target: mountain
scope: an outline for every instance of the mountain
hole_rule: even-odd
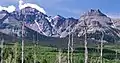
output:
[[[51,36],[52,32],[52,28],[49,21],[47,21],[49,20],[45,18],[48,17],[48,16],[40,12],[33,8],[28,7],[21,10],[23,16],[25,16],[24,20],[22,21],[25,21],[25,26],[33,30],[37,31],[37,32],[46,36]]]
[[[6,35],[8,35],[14,37],[21,38],[21,31],[22,23],[24,23],[25,28],[25,32],[24,37],[25,35],[26,40],[30,40],[30,42],[33,38],[32,34],[33,35],[36,34],[36,36],[38,35],[43,37],[47,39],[44,39],[40,38],[39,40],[43,39],[42,40],[44,43],[44,40],[50,39],[50,43],[51,43],[58,40],[62,42],[67,42],[66,40],[68,39],[68,35],[74,33],[74,37],[77,41],[76,42],[77,45],[81,39],[81,41],[82,42],[83,41],[84,33],[84,26],[88,25],[87,26],[88,41],[89,40],[91,42],[100,42],[100,40],[102,36],[102,31],[104,35],[104,38],[103,38],[105,42],[114,42],[119,40],[120,34],[120,30],[118,26],[113,26],[117,24],[116,21],[117,20],[112,20],[112,19],[108,17],[104,14],[98,9],[98,10],[91,9],[91,10],[85,13],[78,19],[72,18],[74,17],[68,18],[66,18],[60,15],[58,15],[54,17],[49,16],[41,12],[34,8],[28,7],[26,7],[22,9],[21,10],[15,11],[11,13],[7,13],[9,12],[5,11],[6,10],[0,11],[0,32]],[[52,38],[52,42],[51,40]]]
[[[69,26],[75,27],[74,26],[77,22],[79,20],[72,18],[65,18],[59,15],[55,16],[57,17],[51,18],[50,17],[35,9],[30,7],[25,7],[27,8],[22,9],[19,11],[15,11],[11,13],[6,13],[7,15],[2,18],[1,16],[2,21],[6,21],[4,22],[8,21],[7,25],[8,24],[11,25],[10,21],[11,23],[12,21],[12,26],[14,23],[14,26],[18,24],[19,23],[18,27],[19,25],[19,27],[23,25],[20,25],[21,22],[25,22],[25,26],[35,31],[36,31],[41,34],[46,36],[55,37],[66,37],[68,34],[68,29],[70,28]],[[4,11],[1,11],[1,15],[2,17],[2,12]],[[3,22],[0,24],[3,25]]]
[[[118,18],[111,18],[114,26],[115,28],[120,29],[120,19]]]
[[[53,37],[58,37],[62,38],[66,37],[70,32],[71,34],[71,30],[69,33],[69,29],[72,30],[75,25],[76,23],[77,25],[78,19],[75,19],[71,17],[72,18],[65,18],[59,15],[56,16],[52,19],[51,24],[53,27],[54,32],[53,30],[54,34],[53,32]]]
[[[78,36],[84,36],[84,27],[87,26],[87,30],[88,38],[89,38],[100,41],[101,37],[104,35],[103,41],[104,40],[106,42],[115,42],[115,40],[119,40],[120,34],[120,30],[114,27],[114,24],[112,20],[110,20],[112,19],[108,17],[104,14],[98,9],[99,10],[95,10],[91,9],[91,10],[87,12],[80,17],[79,22],[75,27],[75,30],[78,31]]]

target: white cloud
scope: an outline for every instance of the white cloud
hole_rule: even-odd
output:
[[[16,7],[12,5],[11,5],[7,7],[0,6],[0,11],[5,10],[9,12],[12,12],[16,10]]]

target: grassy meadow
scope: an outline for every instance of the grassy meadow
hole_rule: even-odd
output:
[[[67,48],[65,49],[61,49],[53,47],[42,46],[40,45],[29,44],[25,44],[24,49],[24,63],[59,63],[58,60],[59,62],[59,57],[61,58],[61,62],[63,63],[67,63]],[[2,50],[3,50],[3,62],[6,63],[21,63],[21,47],[20,43],[16,42],[17,43],[8,44],[4,44],[4,46]],[[104,45],[103,56],[103,63],[120,63],[120,46],[106,45]],[[89,57],[89,63],[100,63],[100,51],[99,47],[95,46],[97,47],[88,47]],[[80,46],[82,47],[74,48],[73,56],[73,60],[72,63],[84,63],[84,47]],[[59,51],[60,49],[60,53]]]

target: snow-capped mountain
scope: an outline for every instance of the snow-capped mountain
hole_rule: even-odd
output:
[[[72,27],[76,24],[78,20],[73,18],[65,18],[59,15],[56,15],[59,17],[54,18],[56,17],[51,18],[43,13],[34,8],[29,7],[25,7],[27,8],[22,9],[19,11],[15,11],[11,13],[8,13],[8,12],[4,10],[0,12],[1,14],[0,13],[1,19],[1,28],[3,24],[8,24],[10,27],[10,25],[16,27],[17,27],[17,24],[20,30],[22,28],[19,26],[22,26],[21,22],[24,22],[25,23],[25,27],[26,27],[38,32],[39,33],[46,36],[57,37],[65,37],[69,34],[67,34],[69,26],[73,26]],[[7,26],[4,26],[4,28],[5,30]]]
[[[100,39],[101,35],[101,32],[104,32],[105,37],[104,38],[105,41],[109,41],[109,42],[111,41],[112,42],[120,37],[120,31],[117,26],[116,28],[114,25],[114,23],[112,19],[108,17],[99,10],[95,10],[91,9],[91,10],[82,15],[81,16],[79,19],[75,19],[71,17],[72,18],[66,18],[62,16],[58,15],[54,17],[49,16],[47,15],[43,12],[35,8],[28,5],[27,7],[21,8],[21,10],[14,11],[9,13],[8,11],[4,10],[0,11],[0,32],[5,34],[10,35],[17,37],[21,37],[21,27],[23,22],[25,26],[25,34],[26,32],[25,36],[27,37],[27,33],[31,34],[27,31],[29,30],[27,29],[32,30],[39,34],[50,37],[64,38],[68,36],[68,34],[70,34],[74,33],[76,37],[77,36],[84,36],[84,28],[85,24],[87,25],[88,29],[87,29],[89,36],[90,39],[93,39],[99,41],[98,39]],[[24,6],[26,4],[20,4]],[[100,37],[96,37],[98,34]]]

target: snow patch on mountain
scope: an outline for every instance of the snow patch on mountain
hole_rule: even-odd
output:
[[[53,18],[55,21],[55,19],[59,19],[59,15],[55,16]]]
[[[50,17],[44,17],[50,22],[52,22],[52,18]]]

